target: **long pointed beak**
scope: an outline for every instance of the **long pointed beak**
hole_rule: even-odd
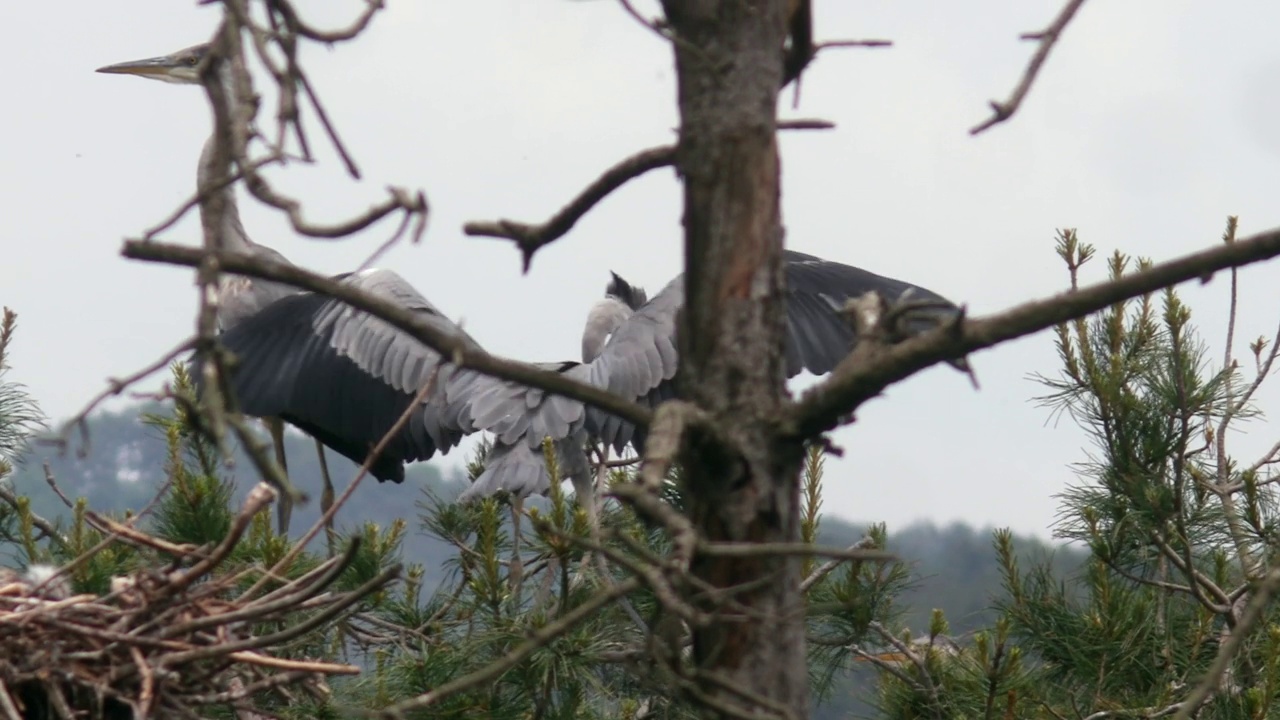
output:
[[[143,76],[166,76],[171,72],[174,66],[173,59],[169,56],[158,57],[129,61],[113,64],[98,68],[95,72],[111,74],[125,74]]]

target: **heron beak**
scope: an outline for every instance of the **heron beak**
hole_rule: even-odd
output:
[[[164,56],[139,60],[122,62],[98,68],[95,72],[110,74],[125,74],[149,77],[165,77],[173,70],[175,64],[171,56]]]

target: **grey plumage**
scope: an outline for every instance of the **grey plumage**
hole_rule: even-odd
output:
[[[219,289],[221,341],[241,360],[230,381],[247,414],[284,419],[359,464],[412,402],[416,393],[438,368],[435,389],[413,413],[407,426],[393,438],[372,471],[379,480],[402,481],[404,462],[423,460],[453,448],[466,433],[488,431],[496,437],[488,468],[462,496],[464,500],[505,490],[518,495],[546,492],[549,481],[540,451],[543,437],[552,438],[564,475],[580,487],[590,487],[590,467],[584,452],[587,440],[598,440],[620,452],[629,444],[642,447],[644,438],[630,423],[576,401],[448,365],[439,355],[386,323],[335,300],[269,282],[229,275]],[[683,277],[676,277],[651,299],[613,273],[605,299],[594,308],[583,333],[582,362],[549,363],[542,366],[651,407],[676,395],[672,380],[679,365],[674,322],[684,299]],[[787,279],[785,353],[787,377],[805,370],[818,374],[829,372],[855,345],[854,329],[839,311],[845,301],[875,289],[892,301],[910,292],[916,298],[946,302],[937,294],[910,284],[798,252],[784,252]],[[469,343],[475,343],[394,272],[375,270],[339,278],[388,298]],[[208,46],[195,46],[169,56],[105,67],[100,72],[127,73],[182,84],[198,84],[196,70]],[[279,253],[250,240],[240,221],[231,188],[220,189],[226,204],[218,238],[225,248],[286,261]],[[915,333],[954,313],[954,304],[947,311],[914,321],[908,329]],[[212,138],[202,154],[198,184],[205,189]],[[272,434],[283,465],[283,447],[278,423]],[[287,498],[281,498],[281,527],[287,527]],[[223,82],[230,85],[229,70],[222,66]],[[326,474],[326,493],[333,494]]]
[[[647,296],[643,288],[632,286],[615,273],[611,273],[611,280],[606,289],[606,297],[595,305],[589,313],[582,340],[582,362],[590,362],[598,356],[614,331],[634,312],[647,303]]]
[[[370,468],[378,480],[400,482],[404,479],[403,463],[427,459],[455,447],[463,436],[457,415],[461,408],[445,409],[442,391],[450,370],[439,354],[384,321],[327,296],[303,292],[276,302],[222,334],[220,340],[240,361],[229,379],[245,413],[261,417],[279,417],[303,430],[358,464],[402,415],[439,367],[436,385]],[[336,278],[357,288],[388,299],[413,312],[438,329],[475,346],[475,342],[397,274],[389,270],[375,269]]]
[[[907,323],[908,332],[922,332],[955,315],[959,308],[930,290],[854,267],[789,250],[783,252],[787,282],[785,352],[787,378],[806,370],[821,375],[831,371],[855,346],[857,339],[852,325],[840,311],[846,301],[875,290],[891,302],[905,298],[943,303],[947,309],[920,314]],[[685,299],[683,276],[675,277],[659,293],[627,314],[616,311],[621,303],[616,286],[621,279],[614,275],[604,302],[597,306],[584,331],[584,363],[566,362],[547,366],[568,376],[652,407],[676,395],[673,381],[679,362],[676,344],[676,316]],[[599,441],[621,453],[629,443],[642,448],[644,439],[634,426],[606,412],[569,399],[461,370],[446,387],[447,403],[471,402],[469,431],[486,430],[494,433],[496,445],[524,445],[533,450],[548,436],[554,439],[564,474],[580,486],[589,470],[583,449],[589,440]],[[502,488],[545,493],[550,481],[544,470],[540,472],[541,452],[517,452],[514,448],[506,451],[502,464],[490,465],[464,494],[463,499],[487,496]],[[588,338],[608,337],[601,349],[588,342]],[[508,480],[507,474],[518,475],[519,481]],[[967,367],[963,361],[952,363],[962,369]]]

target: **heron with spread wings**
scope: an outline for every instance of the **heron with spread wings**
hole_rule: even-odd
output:
[[[464,501],[506,492],[518,497],[549,491],[550,479],[541,449],[544,438],[552,440],[563,472],[584,499],[593,484],[587,446],[597,441],[621,453],[628,443],[641,450],[644,432],[608,412],[535,388],[454,367],[433,350],[388,323],[331,297],[243,276],[227,275],[219,289],[219,340],[239,361],[228,379],[244,413],[264,419],[271,430],[278,461],[286,468],[282,436],[285,422],[315,438],[324,480],[321,508],[330,509],[334,491],[323,456],[326,445],[360,465],[409,407],[432,376],[438,381],[369,469],[379,481],[403,482],[405,463],[426,460],[456,446],[464,435],[489,431],[495,438],[483,472],[459,498]],[[684,278],[678,275],[652,298],[614,273],[604,299],[591,309],[583,334],[582,360],[535,364],[652,407],[676,395],[673,379],[678,365],[676,317],[684,302]],[[921,332],[955,316],[959,308],[927,289],[853,267],[790,250],[783,252],[786,279],[784,351],[788,378],[805,370],[818,375],[829,372],[857,344],[856,332],[842,311],[846,301],[875,291],[891,302],[908,298],[932,303],[933,309],[909,316],[907,331]],[[473,347],[480,346],[400,276],[385,268],[336,276],[341,281],[390,300]],[[200,84],[198,70],[209,46],[204,43],[164,56],[102,67],[99,72],[140,76],[176,84]],[[281,254],[250,239],[240,220],[233,190],[223,187],[224,210],[219,236],[224,249],[288,262]],[[202,191],[209,187],[209,163],[214,140],[210,137],[202,154],[196,183]],[[283,495],[278,509],[281,532],[287,531],[292,501]],[[219,68],[228,98],[235,98],[228,66]]]

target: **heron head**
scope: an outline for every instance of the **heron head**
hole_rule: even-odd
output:
[[[198,68],[209,48],[209,43],[203,43],[163,56],[118,63],[99,68],[96,72],[112,74],[126,74],[178,84],[196,84],[200,82]]]
[[[632,310],[637,310],[647,302],[647,294],[643,288],[630,284],[616,273],[611,271],[611,279],[606,288],[606,297],[615,299],[622,302]]]

